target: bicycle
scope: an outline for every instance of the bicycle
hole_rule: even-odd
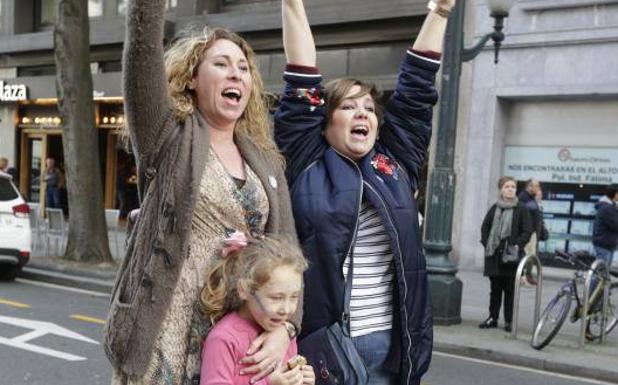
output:
[[[535,349],[540,350],[549,344],[562,326],[571,308],[571,303],[575,300],[576,305],[569,319],[573,323],[580,319],[583,309],[583,302],[578,295],[577,281],[583,279],[585,271],[591,270],[591,265],[595,261],[595,257],[585,252],[579,252],[571,254],[556,250],[555,257],[568,263],[575,268],[573,277],[561,287],[545,308],[535,328],[532,340],[532,345]],[[603,290],[605,282],[608,278],[601,276],[598,272],[594,271],[598,283],[589,297],[589,301],[586,330],[586,339],[591,340],[599,338],[601,333],[601,321],[603,302]],[[608,283],[610,286],[608,311],[606,325],[606,334],[612,331],[618,323],[618,281],[612,281],[610,277]],[[618,277],[618,273],[610,271],[611,276]]]

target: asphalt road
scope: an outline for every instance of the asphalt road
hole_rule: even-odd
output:
[[[106,315],[108,300],[106,295],[21,280],[10,283],[0,282],[0,385],[109,385],[111,375],[111,368],[105,357],[100,344],[102,325]],[[557,385],[580,385],[605,384],[602,382],[468,358],[435,352],[430,370],[422,381],[422,385],[509,385],[514,384]]]
[[[102,325],[106,315],[108,300],[106,295],[73,290],[56,286],[49,286],[22,280],[10,283],[0,282],[0,385],[87,385],[110,384],[111,368],[101,347]]]

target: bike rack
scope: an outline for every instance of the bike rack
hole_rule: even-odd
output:
[[[591,267],[586,274],[584,288],[582,310],[580,317],[581,321],[579,343],[580,347],[585,346],[586,323],[588,315],[589,306],[590,289],[592,285],[592,280],[595,271],[599,271],[599,275],[603,275],[603,277],[598,284],[604,284],[603,297],[602,299],[603,303],[601,318],[600,333],[600,344],[604,343],[605,339],[605,327],[607,319],[607,314],[609,303],[608,269],[604,261],[597,259],[591,266]]]
[[[529,263],[534,263],[537,268],[537,281],[535,284],[535,294],[534,321],[534,330],[539,321],[542,290],[542,267],[540,259],[535,255],[526,255],[520,262],[517,269],[514,292],[513,309],[513,317],[512,330],[510,336],[512,338],[516,338],[518,326],[519,307],[521,283],[521,279],[525,273],[524,270]]]

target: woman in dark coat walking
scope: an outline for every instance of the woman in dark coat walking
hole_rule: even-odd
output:
[[[504,175],[498,182],[500,193],[498,200],[488,211],[483,221],[481,231],[481,242],[485,249],[484,275],[489,277],[491,285],[489,311],[489,317],[478,326],[482,329],[497,328],[498,320],[503,293],[504,293],[504,315],[505,323],[504,328],[507,332],[511,332],[511,327],[513,312],[513,294],[517,264],[502,264],[502,255],[507,244],[518,248],[520,259],[524,256],[524,248],[529,240],[533,230],[531,218],[529,213],[524,205],[518,201],[516,194],[516,182],[514,178]]]

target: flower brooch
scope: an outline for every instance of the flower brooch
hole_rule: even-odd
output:
[[[297,88],[296,91],[296,96],[300,98],[306,98],[311,106],[310,108],[312,112],[318,106],[324,105],[325,103],[324,99],[320,96],[320,90],[317,88]]]
[[[371,163],[374,168],[378,172],[385,175],[394,177],[392,179],[398,180],[398,164],[394,161],[385,155],[378,153],[372,158]]]

